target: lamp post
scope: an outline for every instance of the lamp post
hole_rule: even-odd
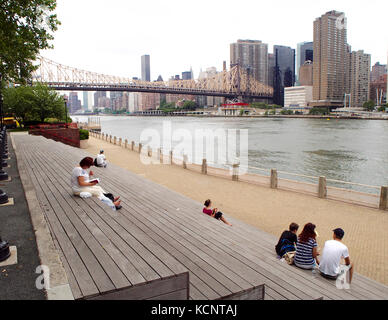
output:
[[[2,88],[2,75],[0,71],[0,128],[2,131],[3,127],[3,105]]]
[[[67,96],[64,96],[65,110],[65,124],[66,128],[68,127],[67,122],[67,113],[68,115],[67,108],[67,104],[68,100]]]

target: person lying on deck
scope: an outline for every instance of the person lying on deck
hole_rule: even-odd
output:
[[[98,167],[102,167],[106,168],[107,167],[107,163],[106,158],[104,154],[104,150],[100,150],[100,153],[99,153],[94,161],[94,165]]]
[[[74,195],[83,197],[85,195],[92,196],[96,197],[105,203],[114,210],[118,210],[122,208],[121,207],[119,197],[115,197],[110,193],[106,193],[102,187],[96,185],[100,182],[96,179],[90,181],[90,176],[93,176],[93,171],[87,172],[86,170],[90,169],[91,166],[93,166],[93,160],[91,157],[87,157],[82,159],[78,167],[74,168],[71,175],[71,184],[72,190]]]
[[[289,227],[289,230],[285,230],[281,235],[277,244],[275,247],[276,252],[279,257],[283,257],[287,252],[295,251],[297,249],[295,249],[297,242],[297,236],[296,234],[299,227],[299,225],[295,223],[291,223]]]
[[[203,213],[215,218],[215,219],[220,220],[226,224],[230,226],[233,226],[223,217],[223,213],[219,211],[218,210],[217,208],[211,209],[211,200],[209,199],[207,200],[206,200],[204,204]]]
[[[347,273],[344,275],[349,276],[347,280],[349,284],[351,283],[353,274],[354,266],[350,261],[349,252],[347,246],[341,242],[345,233],[342,228],[337,228],[333,230],[333,240],[326,241],[323,250],[320,264],[319,269],[321,275],[326,278],[332,279],[336,280],[340,274]],[[341,259],[344,259],[346,265],[341,264]]]
[[[301,233],[298,238],[297,246],[294,259],[294,264],[298,267],[304,269],[314,269],[319,263],[318,256],[319,254],[317,248],[317,244],[316,240],[317,234],[315,230],[316,226],[311,223],[307,223],[304,227]]]

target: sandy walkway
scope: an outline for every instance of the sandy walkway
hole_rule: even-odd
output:
[[[320,236],[317,240],[321,250],[325,241],[331,238],[332,234],[331,230],[337,227],[342,227],[345,231],[344,243],[349,247],[351,260],[355,263],[357,272],[388,285],[388,212],[381,211],[334,201],[320,199],[306,195],[252,185],[242,182],[235,182],[216,177],[206,176],[176,166],[162,165],[144,165],[140,162],[139,154],[98,139],[90,137],[88,151],[95,156],[102,147],[105,151],[108,161],[122,167],[198,201],[202,202],[208,198],[213,199],[213,204],[227,214],[275,235],[279,235],[293,221],[298,223],[301,227],[308,222],[316,224]]]

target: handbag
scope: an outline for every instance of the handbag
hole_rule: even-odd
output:
[[[285,254],[284,255],[283,257],[288,264],[290,265],[294,264],[294,261],[295,251],[290,251]]]

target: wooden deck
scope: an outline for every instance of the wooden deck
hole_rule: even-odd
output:
[[[123,209],[115,213],[97,199],[81,199],[72,195],[69,184],[70,172],[87,153],[83,150],[75,148],[40,137],[16,134],[13,138],[18,159],[27,168],[56,245],[59,250],[75,298],[116,299],[186,299],[261,299],[280,300],[289,299],[388,299],[388,287],[356,274],[350,290],[338,290],[334,282],[279,261],[274,254],[275,237],[230,217],[233,228],[202,214],[202,204],[111,164],[105,169],[92,167],[96,177],[100,177],[102,187],[113,194],[121,196]]]

